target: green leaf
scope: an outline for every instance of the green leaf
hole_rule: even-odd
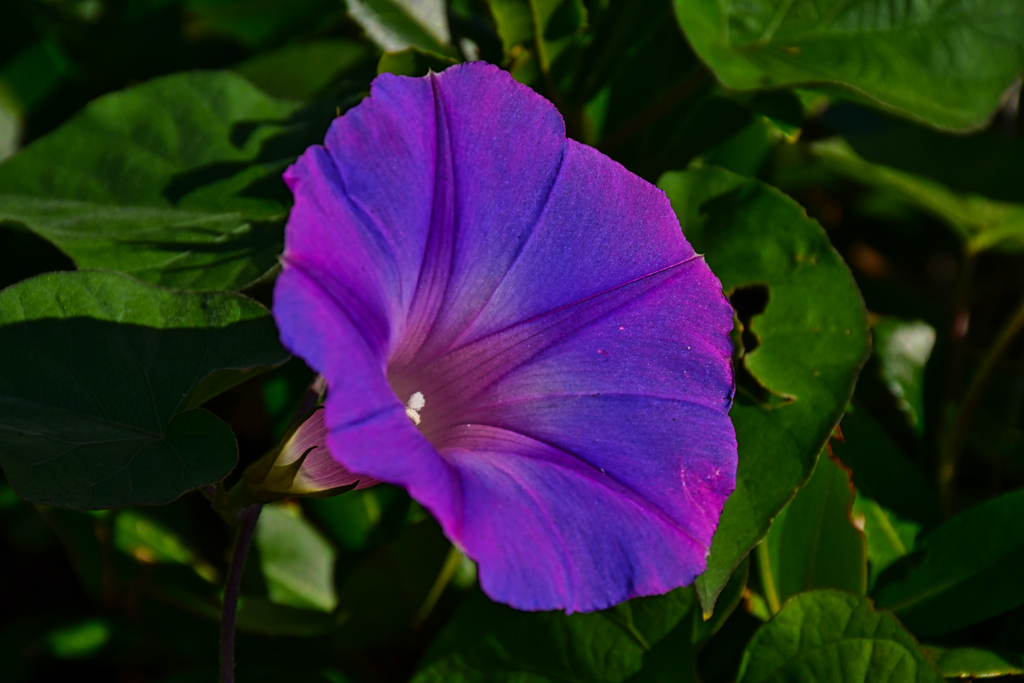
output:
[[[643,653],[641,670],[628,679],[626,683],[698,683],[700,679],[697,669],[697,655],[699,651],[697,629],[701,623],[698,609],[691,609],[689,615],[685,617],[663,638]]]
[[[925,528],[937,525],[943,519],[935,492],[921,470],[887,434],[880,424],[870,416],[864,408],[854,403],[847,411],[841,424],[844,441],[832,441],[833,452],[852,472],[854,485],[858,492],[896,514],[899,518],[916,522]]]
[[[75,63],[58,42],[44,37],[23,48],[0,65],[0,89],[9,91],[9,98],[17,104],[18,109],[34,112],[44,105],[47,101],[75,73]],[[5,50],[5,57],[11,54]]]
[[[232,38],[250,49],[260,49],[285,38],[290,34],[299,33],[318,28],[339,16],[340,10],[337,0],[289,0],[285,2],[267,2],[263,0],[186,0],[185,4],[190,14],[191,21],[188,27],[191,34],[197,36],[210,34]]]
[[[870,567],[869,587],[873,587],[881,573],[899,559],[908,555],[915,549],[917,538],[921,531],[921,525],[915,522],[901,519],[893,512],[883,507],[873,500],[858,493],[854,503],[854,518],[860,520],[867,545],[867,555]]]
[[[415,77],[425,76],[431,71],[438,73],[456,63],[454,59],[413,47],[396,52],[388,52],[381,56],[377,66],[377,73],[389,73],[406,76]]]
[[[878,360],[881,377],[892,395],[896,398],[897,406],[905,415],[909,426],[920,436],[924,434],[924,379],[925,367],[935,345],[936,335],[934,328],[922,321],[908,321],[892,317],[882,317],[873,323],[875,355]]]
[[[738,174],[752,176],[756,175],[767,160],[777,143],[784,139],[777,126],[765,116],[759,116],[741,130],[702,154],[702,160],[707,164],[724,168]]]
[[[357,652],[369,647],[393,642],[401,636],[409,634],[428,599],[434,600],[431,593],[449,557],[452,547],[432,518],[406,526],[396,539],[370,555],[346,577],[339,593],[339,612],[343,620],[336,634],[336,641],[344,651]]]
[[[681,622],[690,623],[689,615],[694,604],[693,590],[684,588],[656,597],[635,599],[605,611],[570,615],[557,612],[520,612],[492,602],[478,592],[468,596],[427,654],[413,682],[474,683],[480,681],[516,680],[525,683],[611,683],[625,681],[640,671],[646,655]]]
[[[1024,205],[994,200],[972,193],[957,193],[937,181],[894,168],[865,161],[842,139],[829,139],[811,145],[812,153],[829,169],[858,182],[893,193],[904,201],[934,216],[948,225],[961,239],[969,251],[978,252],[993,249],[1017,252],[1024,250]]]
[[[595,20],[583,38],[571,44],[580,48],[566,51],[553,70],[552,79],[566,102],[562,105],[570,136],[595,146],[637,174],[653,182],[665,171],[684,168],[694,157],[728,138],[752,122],[753,112],[734,96],[728,96],[715,86],[711,73],[696,57],[673,19],[671,3],[654,0],[612,3],[602,10],[598,3],[587,3]],[[537,82],[538,89],[549,87],[547,83]]]
[[[75,624],[54,629],[46,635],[47,644],[51,655],[58,659],[73,660],[89,658],[94,655],[107,644],[111,637],[111,630],[109,622],[104,619],[93,618]]]
[[[243,296],[226,293],[189,293],[164,290],[113,272],[48,273],[0,292],[0,347],[9,350],[0,356],[0,462],[19,495],[33,501],[83,509],[136,504],[164,504],[191,489],[222,479],[235,464],[237,450],[230,427],[203,409],[188,409],[190,394],[215,370],[236,370],[236,382],[247,376],[242,370],[278,365],[287,359],[268,310]]]
[[[261,512],[255,535],[262,571],[267,584],[270,600],[276,604],[332,612],[337,604],[337,597],[334,584],[334,566],[337,552],[313,526],[303,519],[298,507],[293,505],[266,505]]]
[[[2,161],[15,153],[20,145],[24,126],[22,113],[15,100],[8,92],[2,80],[0,80],[0,161]]]
[[[51,134],[31,144],[0,165],[0,220],[18,221],[55,244],[82,268],[107,268],[128,273],[140,279],[169,287],[213,290],[239,288],[259,277],[274,264],[282,246],[282,228],[290,198],[279,174],[302,146],[285,150],[271,143],[298,106],[270,98],[238,75],[225,72],[190,72],[162,78],[97,99]]]
[[[983,678],[1024,674],[1024,655],[1017,653],[1006,653],[974,648],[952,648],[948,649],[924,646],[923,650],[936,664],[945,678]]]
[[[192,548],[188,547],[178,536],[137,509],[126,509],[118,513],[114,523],[114,546],[119,550],[150,563],[171,563],[189,565],[196,561],[196,555]]]
[[[349,16],[358,23],[372,41],[384,51],[398,51],[410,47],[417,47],[427,51],[447,54],[453,52],[445,0],[345,0]]]
[[[374,55],[372,49],[363,43],[347,40],[318,40],[290,44],[272,52],[260,54],[237,65],[233,69],[263,91],[275,97],[300,101],[307,101],[320,94],[334,81],[345,74],[362,68],[371,62]]]
[[[942,519],[936,495],[918,466],[912,462],[863,407],[856,404],[848,408],[841,424],[844,441],[832,441],[833,451],[852,472],[857,495],[854,505],[855,518],[862,520],[870,567],[869,586],[873,587],[883,570],[915,549],[916,539],[923,529],[935,527]]]
[[[776,617],[757,631],[744,652],[737,683],[760,683],[764,681],[842,681],[846,683],[867,683],[871,681],[890,681],[902,683],[939,683],[943,680],[935,666],[922,652],[914,639],[891,614],[874,610],[869,599],[833,590],[822,590],[802,594],[787,602]]]
[[[144,565],[160,565],[173,564],[190,566],[199,577],[212,584],[218,581],[218,573],[182,535],[156,516],[153,511],[167,512],[172,508],[163,507],[159,508],[129,508],[118,511],[113,521],[113,545],[119,551],[131,556]]]
[[[1005,202],[1024,202],[1024,184],[1016,171],[1024,161],[1024,139],[1010,136],[998,127],[973,135],[952,135],[910,122],[844,106],[829,117],[829,123],[850,145],[859,156],[870,162],[933,180],[960,194],[974,194]]]
[[[379,485],[371,488],[350,492],[344,495],[318,499],[310,498],[304,499],[303,504],[339,548],[349,553],[366,550],[372,538],[389,516],[394,517],[393,508],[401,508],[398,512],[403,519],[409,502],[405,491],[386,485]]]
[[[727,619],[741,602],[747,589],[750,571],[749,557],[743,560],[737,568],[717,599],[713,614],[706,615],[699,611],[694,611],[695,623],[692,640],[694,645],[699,647],[703,645],[721,629]]]
[[[739,563],[763,537],[774,518],[810,474],[818,454],[841,417],[869,349],[866,310],[849,271],[822,230],[793,200],[763,183],[714,168],[697,168],[663,175],[658,185],[668,194],[684,232],[698,253],[702,253],[736,306],[752,292],[767,300],[763,313],[739,311],[752,317],[740,336],[746,346],[737,364],[737,396],[730,414],[736,428],[739,451],[737,488],[727,501],[713,541],[707,568],[696,584],[705,613],[711,613],[715,599]]]
[[[929,637],[953,631],[1004,612],[1024,603],[1024,526],[1019,521],[1024,518],[1024,490],[991,499],[960,514],[924,537],[919,544],[921,557],[912,556],[890,568],[879,580],[874,592],[879,607],[893,610],[918,637]]]
[[[822,454],[810,479],[776,518],[762,543],[761,557],[767,554],[768,563],[761,562],[761,573],[766,595],[774,610],[798,593],[823,588],[835,588],[859,595],[866,594],[867,570],[867,554],[864,535],[854,525],[851,515],[854,493],[848,469],[827,454]]]
[[[693,47],[726,87],[743,90],[814,84],[840,85],[885,109],[944,128],[967,131],[985,126],[1005,93],[1024,68],[1024,6],[1015,0],[954,0],[893,7],[881,0],[808,0],[782,2],[778,0],[675,0],[676,16]]]
[[[541,71],[547,73],[552,64],[587,24],[587,10],[582,0],[488,0],[506,55],[511,55],[515,47],[525,44],[527,48],[536,51]],[[541,40],[537,40],[538,32]]]

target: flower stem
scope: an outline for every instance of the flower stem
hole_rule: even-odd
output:
[[[418,628],[424,623],[454,575],[461,561],[461,551],[453,544],[441,569],[425,600],[414,618],[413,627]]]
[[[765,595],[764,596],[770,612],[773,616],[779,612],[781,608],[773,575],[772,575],[770,559],[767,543],[767,538],[763,538],[756,547],[756,552],[759,570],[761,574],[762,586]]]
[[[234,683],[234,656],[235,626],[240,585],[244,565],[262,507],[261,505],[253,505],[243,510],[240,516],[241,521],[230,562],[223,600],[220,647],[221,683]]]
[[[939,488],[940,498],[947,514],[953,514],[955,505],[954,496],[954,482],[958,462],[967,430],[996,367],[1017,335],[1024,327],[1024,302],[1022,302],[1011,318],[1000,332],[996,340],[986,353],[966,392],[964,397],[950,424],[950,429],[940,451],[939,476]]]

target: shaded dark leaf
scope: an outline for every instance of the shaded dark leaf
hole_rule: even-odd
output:
[[[242,381],[252,369],[280,364],[287,359],[267,309],[241,295],[170,292],[115,273],[98,271],[46,274],[4,290],[0,297],[0,346],[11,351],[0,356],[0,460],[11,482],[22,496],[34,501],[85,509],[144,503],[166,503],[190,489],[222,479],[235,464],[237,449],[230,427],[205,410],[189,407],[191,394],[214,371],[233,370],[235,383]]]

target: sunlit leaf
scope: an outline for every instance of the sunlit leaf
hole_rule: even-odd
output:
[[[213,582],[217,579],[217,570],[202,558],[192,545],[180,535],[140,508],[129,508],[118,512],[113,523],[113,544],[118,550],[132,556],[142,564],[160,564],[167,563],[191,566],[203,579]]]
[[[870,566],[869,586],[873,586],[879,575],[888,567],[901,558],[911,553],[915,548],[917,538],[921,531],[921,525],[915,522],[901,519],[892,511],[883,507],[873,500],[858,493],[854,505],[854,517],[862,524],[867,546],[867,555]]]
[[[924,431],[924,381],[925,367],[935,344],[936,336],[935,329],[923,321],[907,321],[891,317],[884,317],[874,322],[872,327],[874,339],[875,353],[879,363],[881,377],[892,395],[896,398],[899,409],[905,414],[908,423],[920,436]]]
[[[984,678],[1024,674],[1024,653],[1006,653],[986,650],[978,648],[940,648],[925,646],[924,651],[936,664],[945,678]]]
[[[271,602],[283,605],[331,612],[337,604],[334,580],[334,566],[336,552],[317,530],[310,525],[293,506],[269,505],[262,510],[256,529],[255,541]]]
[[[944,128],[963,130],[980,128],[989,120],[1004,94],[1024,68],[1024,6],[1015,0],[962,0],[894,5],[883,0],[800,0],[791,3],[773,0],[675,0],[676,16],[695,49],[727,87],[743,90],[810,84],[828,84],[845,87],[881,107]]]
[[[843,681],[847,683],[865,683],[882,680],[903,683],[939,683],[943,680],[935,666],[923,653],[914,639],[890,613],[873,610],[869,599],[833,590],[821,590],[798,595],[787,603],[773,620],[759,629],[746,647],[737,683],[760,683],[764,681]]]
[[[345,0],[349,16],[360,25],[370,39],[384,51],[398,51],[412,46],[438,53],[448,53],[451,49],[451,37],[444,0]]]
[[[114,545],[120,550],[150,563],[165,562],[181,564],[190,564],[195,560],[195,553],[188,547],[175,534],[158,523],[136,510],[129,509],[121,512],[117,515],[114,526]]]

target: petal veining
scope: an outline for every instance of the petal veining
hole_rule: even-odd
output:
[[[685,240],[665,195],[595,150],[565,138],[563,121],[551,104],[495,67],[475,62],[417,79],[383,75],[375,81],[369,98],[333,123],[324,146],[309,149],[285,175],[297,199],[287,227],[284,269],[276,285],[274,309],[284,344],[324,376],[329,384],[324,418],[330,454],[351,471],[403,486],[436,516],[448,536],[478,562],[481,584],[489,596],[523,609],[591,610],[688,584],[702,570],[722,506],[735,485],[736,443],[728,413],[733,393],[730,333],[733,313],[716,278]]]

